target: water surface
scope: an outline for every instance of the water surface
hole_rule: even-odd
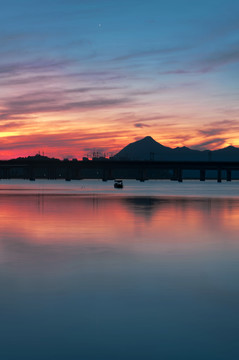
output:
[[[39,360],[64,359],[69,360],[188,359],[233,360],[238,358],[239,305],[239,212],[238,183],[186,182],[182,184],[171,182],[148,182],[142,184],[131,182],[120,192],[113,189],[112,182],[40,182],[10,182],[1,182],[0,201],[0,284],[1,288],[0,307],[0,360]]]

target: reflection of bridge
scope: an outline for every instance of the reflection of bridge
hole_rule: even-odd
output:
[[[0,161],[0,178],[5,179],[28,179],[33,180],[37,178],[74,180],[85,179],[101,179],[105,181],[118,178],[125,179],[134,179],[142,181],[149,179],[168,179],[175,180],[182,182],[186,172],[191,171],[197,171],[197,178],[204,182],[210,171],[215,172],[213,176],[220,183],[224,175],[226,181],[231,181],[233,172],[239,171],[239,162],[217,161],[126,161],[105,160],[99,161],[79,161],[41,160],[35,160],[21,159],[19,160]]]

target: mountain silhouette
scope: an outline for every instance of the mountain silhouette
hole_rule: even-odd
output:
[[[208,150],[203,151],[191,149],[187,147],[177,147],[173,149],[169,147],[164,146],[156,141],[152,137],[148,136],[144,138],[135,142],[129,144],[116,154],[113,158],[117,160],[144,160],[167,161],[223,161],[239,161],[239,148],[231,146],[221,149],[212,151]]]

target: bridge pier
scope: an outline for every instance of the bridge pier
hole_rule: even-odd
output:
[[[146,175],[146,171],[144,168],[140,170],[139,179],[137,179],[141,182],[145,182],[143,181],[147,180]]]
[[[102,181],[107,182],[105,181],[110,180],[114,179],[112,177],[112,173],[111,168],[108,168],[103,170],[103,174]]]
[[[183,181],[182,174],[182,169],[180,168],[174,168],[173,170],[173,174],[171,178],[171,180],[181,182]]]
[[[28,179],[31,181],[35,181],[35,172],[33,166],[30,166],[29,168],[29,172]]]
[[[108,180],[108,177],[107,174],[108,176],[107,171],[105,168],[103,171],[102,181],[105,182]]]
[[[227,181],[229,181],[230,183],[231,179],[231,171],[229,168],[227,171],[227,178],[226,176]]]
[[[67,167],[66,171],[65,180],[66,181],[71,181],[72,179],[72,172],[70,167]]]
[[[205,173],[206,173],[205,169],[201,169],[200,172],[200,181],[205,181]]]
[[[220,183],[221,183],[222,179],[221,173],[221,169],[218,169],[217,176],[217,182]]]
[[[177,180],[177,168],[176,170],[174,167],[173,172],[171,179],[173,181]]]
[[[46,171],[47,175],[47,176],[49,180],[55,180],[57,177],[56,171],[56,167],[49,167],[49,165]]]
[[[10,175],[10,169],[8,168],[6,168],[6,179],[10,179],[11,178]]]
[[[177,175],[178,179],[178,182],[183,182],[182,171],[182,169],[180,168],[177,169],[177,173],[178,177]]]
[[[2,174],[1,178],[3,179],[7,179],[7,168],[6,167],[2,167]]]

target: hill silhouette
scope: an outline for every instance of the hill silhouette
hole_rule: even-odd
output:
[[[137,160],[174,161],[239,161],[239,148],[231,146],[221,149],[212,151],[208,150],[203,151],[191,149],[187,147],[180,147],[172,148],[164,146],[156,141],[152,137],[148,136],[144,138],[135,142],[129,144],[116,154],[113,158],[117,160]]]

